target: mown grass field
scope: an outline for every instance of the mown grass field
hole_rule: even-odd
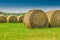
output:
[[[60,28],[39,28],[31,29],[25,28],[23,23],[0,23],[0,40],[60,40]]]

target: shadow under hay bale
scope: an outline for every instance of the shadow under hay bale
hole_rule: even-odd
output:
[[[41,10],[31,10],[27,12],[24,16],[24,17],[23,21],[26,27],[29,28],[39,28],[48,27],[48,22],[49,24],[48,19],[46,13]]]
[[[7,19],[4,15],[0,15],[0,23],[6,23],[7,21]]]
[[[18,21],[17,20],[17,16],[13,15],[9,15],[7,18],[7,22],[10,23],[17,23]]]
[[[23,23],[23,15],[19,15],[21,16],[17,16],[18,23]]]
[[[49,22],[49,28],[51,28],[51,24]]]

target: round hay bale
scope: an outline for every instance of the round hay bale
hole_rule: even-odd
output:
[[[7,20],[6,16],[2,15],[0,15],[0,23],[6,23],[7,21]]]
[[[50,10],[52,11],[49,11],[46,13],[48,17],[49,23],[49,27],[51,27],[50,20],[51,19],[51,15],[52,15],[54,10]]]
[[[17,21],[17,16],[13,15],[9,15],[7,18],[7,22],[14,23],[18,22]]]
[[[27,12],[24,16],[23,21],[26,27],[29,28],[37,28],[48,27],[48,19],[46,14],[44,14],[46,13],[41,10],[31,10]]]
[[[49,21],[50,19],[50,23],[52,27],[60,27],[60,10],[55,10],[49,13],[53,14],[51,15]]]
[[[23,15],[21,15],[17,17],[18,22],[21,23],[23,22]]]
[[[49,11],[46,13],[48,17],[49,23],[50,21],[52,13],[53,15],[54,10],[50,10],[52,11]]]

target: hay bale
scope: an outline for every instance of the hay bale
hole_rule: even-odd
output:
[[[17,16],[17,19],[19,23],[22,23],[23,21],[23,15],[19,15],[21,16]]]
[[[48,19],[46,14],[44,14],[46,13],[41,10],[31,10],[27,12],[24,16],[24,17],[23,21],[26,27],[31,28],[36,28],[36,27],[38,28],[41,27],[39,28],[46,27],[48,26]]]
[[[49,23],[49,27],[51,27],[50,20],[51,19],[51,15],[52,15],[54,10],[50,10],[52,11],[49,11],[46,13],[48,17]]]
[[[49,16],[51,14],[50,18],[49,18],[51,26],[54,27],[59,27],[60,25],[60,10],[52,10],[54,11],[50,11]]]
[[[7,18],[7,22],[14,23],[18,22],[17,21],[17,16],[13,15],[9,15]]]
[[[50,10],[52,11],[49,11],[46,13],[48,17],[49,23],[50,21],[52,13],[53,15],[54,10]]]
[[[6,16],[2,15],[0,15],[0,23],[6,23],[7,21],[7,20]]]

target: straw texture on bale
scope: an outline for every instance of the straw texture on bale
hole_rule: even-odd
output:
[[[13,15],[9,15],[7,18],[7,22],[14,23],[18,22],[17,21],[17,16]]]
[[[49,27],[51,27],[50,20],[51,19],[51,15],[52,15],[54,10],[50,10],[52,11],[49,11],[46,13],[48,17],[49,23]]]
[[[18,15],[17,19],[19,23],[22,23],[23,21],[23,15],[19,16]]]
[[[0,23],[6,23],[7,21],[7,20],[6,16],[2,15],[0,15]]]
[[[53,15],[54,10],[50,10],[52,11],[49,11],[46,13],[48,17],[49,23],[50,21],[52,13]]]
[[[60,10],[54,10],[53,12],[49,12],[53,15],[51,15],[49,21],[50,19],[50,23],[52,27],[60,27]]]
[[[26,27],[29,28],[34,28],[38,27],[36,28],[48,27],[48,19],[46,13],[41,10],[31,10],[27,12],[24,16],[24,17],[23,21]]]

